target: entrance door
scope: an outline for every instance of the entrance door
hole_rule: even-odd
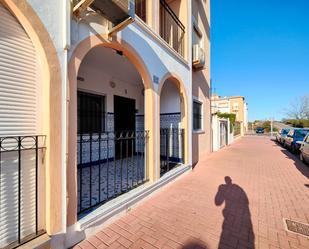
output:
[[[115,142],[115,153],[116,159],[123,158],[127,156],[132,156],[135,150],[135,100],[133,99],[118,96],[114,95],[114,129],[117,137],[119,137],[119,134],[122,133],[122,137]],[[134,136],[130,139],[126,138],[126,136]]]
[[[227,126],[227,122],[225,121],[221,121],[219,122],[220,124],[220,147],[226,146],[227,144],[227,138],[228,134],[226,133],[228,133]]]

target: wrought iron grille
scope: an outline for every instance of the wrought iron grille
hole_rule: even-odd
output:
[[[44,233],[45,229],[45,193],[45,170],[43,161],[45,152],[45,143],[46,137],[42,135],[35,135],[33,136],[16,136],[0,137],[0,227],[1,231],[0,244],[0,248],[14,248]]]
[[[201,130],[202,128],[202,104],[200,102],[194,101],[193,104],[193,129],[196,130]]]
[[[173,128],[169,128],[167,129],[160,129],[160,171],[161,175],[169,171],[178,165],[184,163],[184,129]]]
[[[148,179],[147,165],[148,131],[122,131],[120,132],[110,132],[87,134],[78,134],[77,144],[78,176],[78,214],[82,215],[92,210],[96,207],[112,199],[117,197],[146,182]]]
[[[178,17],[177,16],[170,7],[165,0],[160,0],[160,36],[174,49],[181,55],[184,56],[184,47],[185,31],[185,27]]]

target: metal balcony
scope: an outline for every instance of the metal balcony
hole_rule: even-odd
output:
[[[184,56],[184,47],[185,31],[185,27],[183,24],[167,3],[165,0],[160,0],[160,36],[176,51],[182,56]]]

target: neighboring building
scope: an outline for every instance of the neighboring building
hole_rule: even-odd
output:
[[[221,113],[234,113],[236,116],[236,120],[240,125],[240,134],[243,135],[248,131],[248,105],[245,101],[245,97],[241,96],[237,96],[223,97],[216,95],[212,95],[211,100],[211,109],[213,114],[220,112]]]
[[[82,0],[60,0],[48,1],[26,0],[0,0],[0,228],[0,248],[12,248],[24,244],[32,248],[68,248],[92,233],[109,218],[123,211],[152,192],[191,168],[203,154],[211,153],[210,66],[210,0],[124,0],[120,1]]]

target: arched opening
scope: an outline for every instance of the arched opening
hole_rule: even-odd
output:
[[[76,107],[77,117],[76,150],[77,168],[76,172],[77,182],[77,214],[83,215],[100,205],[144,183],[149,179],[147,163],[147,156],[148,132],[145,128],[145,120],[144,115],[145,111],[145,92],[143,80],[137,69],[125,55],[122,51],[102,46],[96,46],[90,50],[82,60],[77,77],[77,103]]]
[[[168,77],[163,83],[160,94],[160,174],[161,176],[172,169],[184,163],[185,161],[185,117],[186,119],[185,110],[185,100],[183,95],[180,89],[180,83],[177,79],[173,77]]]

